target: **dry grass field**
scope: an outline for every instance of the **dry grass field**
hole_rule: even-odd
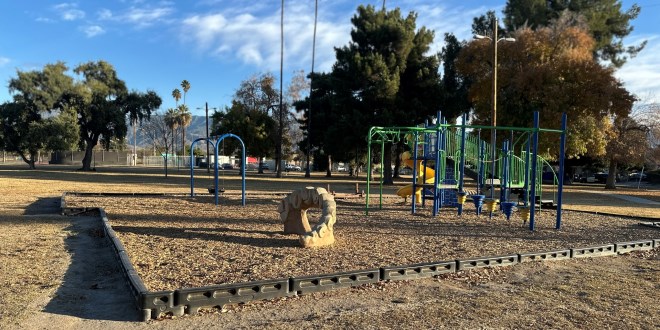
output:
[[[554,211],[541,212],[536,233],[529,232],[515,215],[510,222],[501,217],[475,216],[470,205],[460,219],[450,210],[437,218],[429,217],[427,208],[414,216],[391,195],[397,187],[386,187],[385,208],[364,216],[362,199],[338,199],[337,245],[329,248],[307,250],[297,247],[295,237],[282,235],[276,207],[286,192],[306,186],[328,187],[341,194],[353,193],[356,181],[344,175],[329,180],[321,175],[306,179],[298,172],[281,179],[249,173],[247,207],[240,206],[237,188],[241,186],[236,173],[226,172],[221,183],[228,191],[217,208],[209,196],[148,198],[102,197],[70,197],[66,202],[73,206],[103,206],[147,286],[153,290],[168,289],[362,269],[384,266],[522,252],[531,252],[660,237],[658,230],[635,225],[639,220],[566,211],[562,230],[554,231]],[[166,328],[194,328],[203,327],[248,328],[263,326],[278,328],[428,328],[432,327],[609,328],[657,328],[660,324],[655,295],[660,287],[660,259],[656,251],[622,256],[519,265],[505,268],[468,272],[421,281],[384,283],[365,287],[234,306],[196,316],[152,322],[151,326]],[[61,315],[31,315],[52,300],[71,265],[70,241],[83,234],[75,228],[76,218],[58,216],[59,198],[64,191],[91,192],[190,193],[189,172],[172,170],[166,180],[158,169],[100,168],[98,172],[82,173],[66,167],[44,166],[30,172],[20,167],[0,166],[0,234],[1,246],[0,328],[41,328]],[[564,208],[660,218],[660,206],[630,202],[590,185],[566,187]],[[142,328],[147,324],[105,320],[100,315],[93,320],[78,319],[61,328]],[[618,189],[615,194],[637,197],[660,203],[660,190]],[[196,173],[196,191],[201,194],[212,182],[204,170]],[[359,189],[365,189],[363,177]],[[65,313],[69,319],[77,313]]]

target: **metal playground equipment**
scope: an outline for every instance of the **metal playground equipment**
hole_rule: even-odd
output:
[[[371,127],[368,137],[368,159],[371,159],[371,143],[381,143],[381,165],[384,161],[385,143],[394,143],[405,140],[411,150],[408,165],[414,168],[412,184],[401,189],[397,193],[404,198],[407,193],[412,196],[411,213],[416,213],[416,203],[424,204],[426,200],[433,200],[433,216],[437,215],[440,207],[445,206],[458,207],[458,215],[462,214],[464,204],[468,194],[464,186],[464,178],[467,162],[477,168],[477,192],[471,195],[477,214],[480,214],[484,205],[491,218],[498,205],[509,220],[515,206],[525,222],[529,219],[529,229],[533,231],[535,227],[535,206],[538,201],[540,207],[545,202],[541,199],[543,165],[549,165],[547,161],[538,155],[539,132],[559,133],[560,137],[559,172],[553,173],[554,181],[557,185],[556,196],[557,215],[555,229],[561,229],[562,201],[567,115],[563,114],[560,130],[539,128],[539,113],[534,111],[532,128],[467,125],[465,114],[461,125],[449,124],[438,113],[436,123],[419,127]],[[491,152],[494,147],[479,138],[479,133],[468,137],[467,130],[480,132],[483,128],[509,132],[509,139],[503,141],[501,152]],[[367,176],[366,215],[369,211],[370,175]],[[381,170],[379,190],[380,196],[378,208],[382,208],[383,179]],[[513,191],[523,193],[519,198],[522,205],[510,200]],[[368,173],[371,173],[371,162],[368,162]],[[495,189],[499,189],[499,196],[495,196]],[[486,155],[493,155],[490,160],[486,160]],[[486,188],[489,196],[484,195]],[[514,154],[516,150],[520,151],[518,155]]]
[[[246,153],[245,144],[239,136],[229,133],[227,133],[217,138],[215,142],[211,139],[207,138],[199,138],[193,141],[191,145],[190,164],[190,183],[191,191],[190,196],[194,198],[194,153],[193,153],[195,144],[200,141],[205,141],[211,145],[214,149],[215,159],[218,160],[218,147],[225,138],[231,137],[235,138],[240,142],[242,153],[240,172],[242,176],[242,205],[245,206],[246,202],[245,175],[245,167]],[[219,187],[219,174],[218,162],[214,161],[214,185],[215,205],[218,205]]]

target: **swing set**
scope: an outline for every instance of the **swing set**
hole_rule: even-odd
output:
[[[381,167],[384,161],[385,143],[396,143],[404,139],[412,150],[413,184],[405,191],[413,195],[411,209],[412,214],[416,213],[416,204],[420,202],[424,205],[425,200],[433,200],[433,216],[437,216],[439,210],[443,205],[457,207],[460,216],[468,194],[464,186],[464,180],[466,161],[478,166],[477,181],[477,192],[471,196],[478,215],[484,205],[491,215],[501,200],[501,211],[509,218],[517,202],[510,201],[511,191],[522,191],[522,206],[518,206],[519,213],[525,221],[529,220],[529,229],[533,231],[535,227],[535,204],[539,201],[539,207],[548,202],[542,200],[542,174],[543,164],[549,165],[546,160],[538,155],[538,136],[540,132],[560,133],[559,173],[554,177],[557,184],[556,197],[557,215],[555,229],[561,229],[561,219],[567,115],[563,114],[560,130],[539,128],[539,113],[534,111],[532,128],[466,125],[467,116],[465,114],[461,125],[449,124],[437,113],[437,123],[420,127],[371,127],[368,137],[368,159],[371,159],[371,143],[381,143]],[[467,129],[479,131],[483,129],[506,131],[510,133],[510,138],[502,143],[502,152],[493,152],[490,145],[476,136],[467,137]],[[369,214],[371,178],[368,174],[367,179],[365,215]],[[383,177],[381,169],[379,183],[379,209],[382,209]],[[483,195],[484,188],[489,188],[490,199]],[[497,187],[500,191],[499,199],[495,198],[494,192]],[[371,160],[368,164],[368,173],[371,173]],[[514,153],[516,149],[520,150],[519,156]],[[491,159],[487,162],[486,155],[491,155]],[[488,166],[491,173],[486,173]],[[515,140],[514,133],[519,134]]]
[[[240,172],[242,177],[241,183],[242,197],[242,206],[246,205],[245,170],[246,151],[245,144],[239,136],[229,133],[227,133],[219,137],[215,142],[209,138],[199,138],[193,141],[191,145],[190,164],[190,185],[191,189],[190,196],[194,198],[194,153],[193,153],[195,144],[200,141],[205,141],[213,147],[215,156],[214,169],[214,188],[213,192],[215,196],[215,205],[218,205],[219,201],[219,196],[220,190],[224,193],[224,177],[223,180],[223,187],[219,190],[219,180],[218,149],[220,142],[229,137],[236,138],[241,144],[242,155],[240,168]]]

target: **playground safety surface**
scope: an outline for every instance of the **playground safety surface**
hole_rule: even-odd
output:
[[[602,216],[581,212],[564,211],[562,230],[554,230],[556,211],[544,210],[538,215],[536,231],[532,233],[515,214],[508,222],[502,214],[477,216],[470,205],[466,205],[463,216],[457,217],[455,208],[443,209],[439,217],[430,217],[429,206],[414,215],[397,199],[385,199],[383,210],[373,210],[368,217],[363,214],[364,204],[362,199],[337,200],[336,244],[332,248],[304,249],[299,246],[296,235],[284,235],[276,206],[283,196],[278,194],[262,195],[250,194],[246,206],[240,206],[240,195],[228,195],[217,208],[209,195],[190,198],[179,196],[145,197],[141,196],[66,196],[66,207],[80,208],[98,206],[103,207],[113,228],[126,250],[134,266],[150,291],[170,290],[222,284],[305,276],[431,262],[520,253],[547,251],[657,238],[658,232],[652,228],[639,226],[638,222],[624,217]],[[316,220],[314,211],[310,211],[310,219]]]
[[[407,283],[385,283],[359,288],[245,305],[229,306],[219,317],[171,320],[158,326],[175,328],[204,326],[298,328],[303,325],[315,325],[319,327],[396,327],[402,325],[428,327],[442,324],[459,327],[491,326],[496,327],[536,327],[607,326],[621,328],[650,328],[659,325],[653,295],[658,289],[658,250],[627,256],[561,261],[489,270]],[[37,187],[28,186],[18,180],[4,186],[20,192],[1,202],[3,225],[3,242],[7,243],[0,258],[10,257],[8,265],[2,258],[7,277],[5,288],[16,288],[10,293],[3,292],[2,297],[12,297],[12,303],[24,298],[34,297],[30,290],[43,293],[41,297],[47,298],[59,284],[57,279],[66,262],[65,253],[60,240],[74,234],[65,225],[70,221],[52,215],[46,216],[38,211],[26,218],[11,216],[23,209],[20,204],[40,196],[56,196],[63,191],[72,189],[70,184],[56,185],[52,180]],[[532,236],[549,229],[541,227],[537,233],[531,234],[524,227],[517,231],[518,219],[510,226],[499,216],[494,225],[502,225],[521,236],[528,235]],[[83,186],[90,191],[116,191],[126,188],[121,184],[110,187]],[[18,256],[29,265],[21,275],[16,275],[17,268],[11,264]],[[51,272],[46,278],[39,279],[38,270],[50,262]],[[3,313],[12,319],[11,306],[5,299]],[[112,323],[113,328],[136,328],[122,323]],[[135,209],[142,208],[148,213],[150,204],[134,205]],[[617,221],[635,224],[635,220],[621,218]],[[20,288],[11,284],[20,277]],[[38,310],[39,302],[28,304]],[[565,217],[565,225],[570,226],[570,218]],[[34,251],[54,251],[50,255]],[[65,315],[81,315],[72,310]],[[409,221],[415,221],[427,216],[421,215]],[[570,236],[579,236],[584,233],[579,231]],[[155,249],[144,251],[153,255]],[[341,219],[336,230],[341,231]],[[102,287],[92,289],[102,292]],[[23,329],[31,325],[22,324]]]

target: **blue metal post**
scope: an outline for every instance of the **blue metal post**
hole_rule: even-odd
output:
[[[503,141],[503,159],[502,161],[503,165],[501,182],[500,201],[504,202],[508,201],[507,194],[508,180],[509,172],[508,174],[509,168],[509,141]]]
[[[372,129],[371,127],[368,138],[367,157],[367,175],[366,192],[365,215],[369,216],[369,205],[370,187],[372,171],[371,166],[372,163],[371,158],[371,139],[373,127]],[[308,168],[309,170],[309,165]]]
[[[411,213],[415,215],[416,209],[416,202],[415,200],[416,196],[415,191],[416,193],[416,183],[419,176],[418,173],[418,168],[419,166],[417,160],[418,160],[417,156],[418,144],[418,134],[416,131],[413,135],[414,139],[414,148],[412,152],[413,158],[413,178],[411,195],[412,203]]]
[[[479,174],[477,188],[477,194],[481,194],[482,190],[482,186],[484,185],[485,181],[485,164],[484,160],[485,156],[485,142],[480,139],[479,140],[480,144],[479,155]]]
[[[379,209],[382,210],[382,202],[383,188],[384,174],[385,170],[384,169],[385,165],[384,163],[385,143],[385,138],[381,136],[381,165],[379,179],[379,188],[380,198]],[[387,164],[388,167],[391,164]]]
[[[559,172],[559,183],[558,187],[557,208],[556,225],[555,229],[561,229],[562,205],[563,188],[564,180],[564,172],[565,150],[566,137],[567,123],[567,114],[563,113],[562,117],[561,128],[562,131],[560,139]]]
[[[535,216],[536,194],[537,170],[538,137],[539,123],[539,113],[534,111],[533,128],[533,133],[532,140],[533,138],[532,155],[532,166],[531,181],[532,191],[531,189],[530,223],[529,227],[532,232],[535,228]]]
[[[241,141],[242,151],[241,171],[242,175],[242,205],[245,206],[246,204],[246,180],[245,182],[246,174],[246,169],[245,164],[247,159],[246,156],[246,148],[242,140],[239,138],[240,143]]]
[[[439,197],[440,191],[438,188],[440,185],[440,169],[441,171],[440,162],[440,157],[441,149],[444,150],[445,149],[444,145],[445,131],[440,129],[442,122],[441,112],[438,112],[436,122],[436,133],[435,156],[434,187],[433,192],[433,216],[436,216],[440,207],[442,207],[441,201]]]
[[[215,203],[217,206],[219,202],[218,199],[219,192],[218,181],[218,149],[220,142],[226,138],[230,137],[234,137],[240,142],[241,146],[242,155],[241,166],[242,184],[241,182],[242,194],[242,205],[246,206],[245,176],[246,150],[245,145],[241,138],[234,134],[230,133],[226,133],[218,138],[214,147],[215,153],[215,165],[214,169],[215,175]]]
[[[190,147],[191,153],[190,159],[191,157],[190,166],[190,186],[191,191],[190,196],[193,197],[194,197],[194,177],[193,160],[194,154],[193,152],[194,148],[194,144],[199,140],[204,139],[202,138],[198,138],[200,139],[196,139],[191,145],[191,149]]]
[[[531,135],[528,134],[530,133],[526,133],[527,135],[525,162],[524,186],[523,192],[524,206],[528,207],[529,197],[529,185],[530,163],[530,155]]]
[[[191,146],[190,171],[190,178],[191,176],[190,182],[191,188],[191,192],[190,196],[194,198],[194,169],[193,165],[194,155],[193,150],[194,152],[194,146],[197,142],[205,139],[208,144],[210,140],[206,138],[199,138],[195,140],[194,140]]]
[[[458,193],[464,193],[464,178],[465,158],[465,154],[466,132],[466,128],[467,114],[463,114],[462,118],[461,135],[460,158],[460,162],[459,166],[460,170],[459,182]],[[462,215],[463,204],[458,204],[458,215]]]
[[[218,159],[219,161],[218,154],[218,147],[222,137],[216,140],[216,144],[214,148],[215,157],[214,166],[214,185],[215,203],[216,207],[219,203],[219,199],[218,197],[219,191],[218,168]]]

